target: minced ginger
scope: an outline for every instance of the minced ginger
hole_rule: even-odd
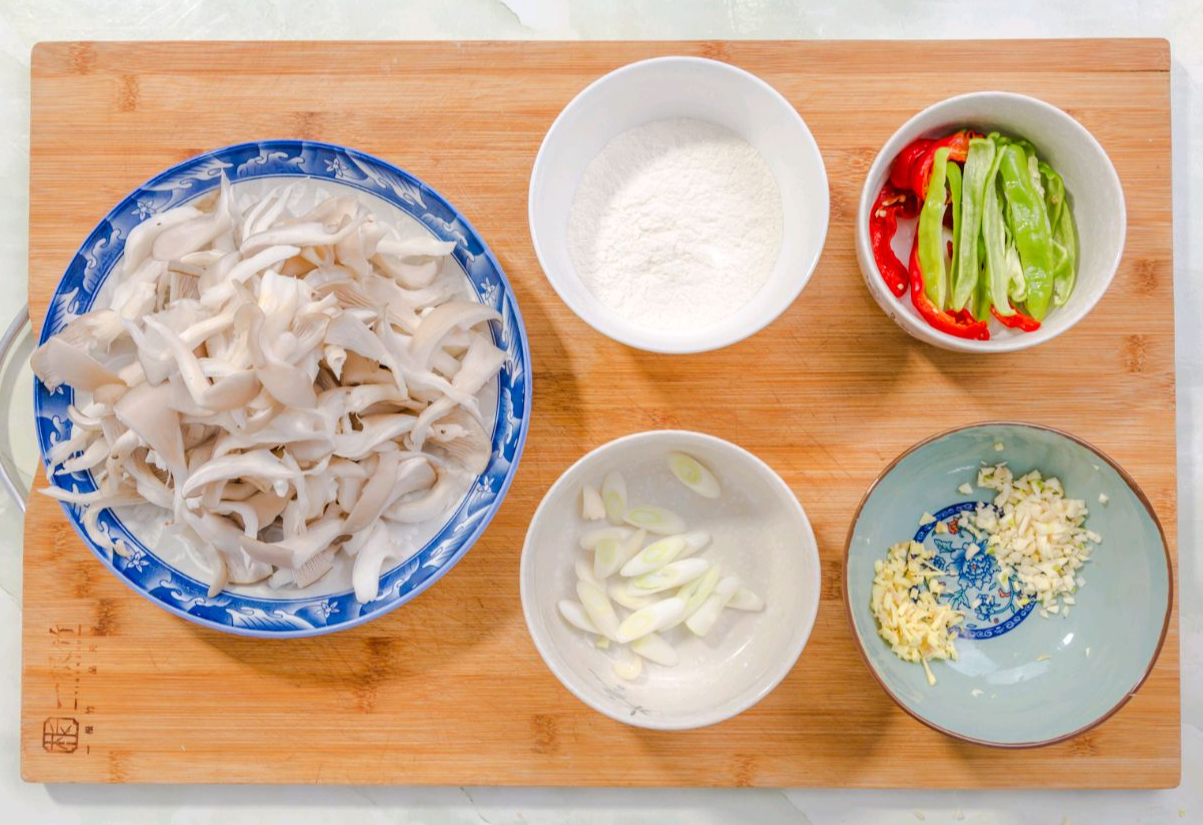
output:
[[[929,659],[956,659],[955,639],[957,625],[965,620],[962,613],[939,602],[938,597],[942,593],[941,571],[929,563],[935,552],[915,540],[892,545],[886,559],[876,561],[871,603],[879,634],[902,660],[922,663],[930,685],[937,682],[928,664]]]

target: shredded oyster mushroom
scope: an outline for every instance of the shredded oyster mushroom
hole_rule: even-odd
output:
[[[169,513],[169,522],[201,551],[212,569],[210,596],[232,583],[306,587],[328,573],[339,551],[353,556],[352,581],[359,602],[376,599],[381,571],[417,550],[394,542],[387,525],[419,522],[442,514],[456,493],[449,477],[456,466],[478,475],[489,462],[490,445],[477,397],[501,367],[505,355],[493,345],[484,325],[500,318],[494,309],[463,297],[459,274],[441,275],[441,261],[455,246],[429,237],[403,238],[351,195],[327,196],[305,214],[293,214],[296,189],[286,185],[240,207],[224,177],[218,190],[199,202],[156,215],[130,232],[108,306],[76,317],[35,352],[30,365],[51,391],[64,383],[91,397],[70,408],[72,435],[49,450],[49,463],[68,472],[91,471],[99,489],[90,493],[52,487],[41,492],[83,508],[85,525],[95,526],[100,509],[147,502]],[[94,539],[112,552],[123,553],[102,531],[91,529]]]

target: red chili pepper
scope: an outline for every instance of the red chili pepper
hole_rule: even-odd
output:
[[[950,150],[948,160],[959,162],[964,162],[967,158],[969,139],[982,135],[968,130],[962,130],[930,143],[923,155],[916,158],[910,167],[911,175],[909,183],[909,188],[918,194],[921,200],[925,197],[928,181],[930,175],[935,152],[939,148],[947,146]]]
[[[958,337],[975,340],[989,340],[990,336],[986,322],[976,320],[969,311],[964,309],[952,314],[938,309],[925,294],[923,278],[918,261],[918,244],[914,245],[910,258],[910,288],[913,304],[929,325],[941,332]]]
[[[1023,313],[1016,309],[1012,303],[1012,309],[1016,311],[1010,316],[1004,316],[998,313],[996,307],[992,306],[991,309],[992,314],[1006,327],[1019,329],[1025,332],[1032,332],[1038,330],[1041,325],[1040,321]]]
[[[903,149],[892,162],[889,177],[890,182],[896,189],[905,190],[910,189],[911,171],[914,163],[923,156],[934,141],[926,138],[919,138]],[[924,192],[919,192],[918,195],[921,201],[924,196]]]
[[[887,285],[896,297],[900,297],[906,292],[908,278],[906,269],[896,256],[891,246],[891,241],[896,233],[898,217],[913,218],[918,214],[919,206],[915,196],[909,192],[895,188],[891,183],[887,182],[876,199],[870,217],[869,227],[871,244],[877,267]]]

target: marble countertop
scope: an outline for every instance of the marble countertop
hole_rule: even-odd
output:
[[[172,823],[178,825],[257,823],[548,823],[649,822],[719,823],[966,823],[970,825],[1203,822],[1203,511],[1196,507],[1203,479],[1203,362],[1203,231],[1197,230],[1203,209],[1203,1],[1184,0],[1019,0],[990,4],[969,0],[494,0],[422,3],[399,0],[1,0],[0,5],[0,175],[8,193],[0,203],[0,325],[25,301],[28,213],[29,58],[31,45],[41,40],[114,39],[646,39],[761,38],[765,39],[1151,36],[1169,38],[1172,51],[1174,218],[1177,341],[1180,603],[1183,685],[1183,783],[1175,790],[1151,792],[920,792],[812,790],[634,790],[439,788],[42,786],[20,781],[18,744],[22,526],[20,511],[0,496],[0,798],[9,823]],[[28,432],[33,421],[27,392],[2,400],[16,432]],[[19,466],[31,471],[37,459],[31,443],[13,444]]]

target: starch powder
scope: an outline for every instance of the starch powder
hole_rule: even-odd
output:
[[[666,119],[645,124],[616,136],[587,166],[578,185],[569,217],[567,237],[570,257],[581,280],[602,304],[641,325],[678,330],[711,324],[737,312],[755,296],[775,266],[781,244],[783,224],[781,198],[771,171],[758,151],[730,130],[696,119]]]

